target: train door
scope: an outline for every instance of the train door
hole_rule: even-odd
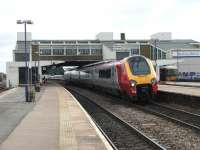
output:
[[[114,64],[112,67],[111,77],[112,79],[112,83],[113,87],[111,88],[117,88],[117,82],[118,84],[116,71],[115,69],[116,69]]]

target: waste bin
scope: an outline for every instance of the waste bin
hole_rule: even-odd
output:
[[[31,87],[29,89],[29,101],[27,102],[35,102],[35,89]]]
[[[40,92],[40,84],[38,83],[36,84],[35,85],[35,90],[36,92]]]

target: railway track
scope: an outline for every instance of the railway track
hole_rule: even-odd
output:
[[[143,105],[130,103],[130,105],[139,109],[155,115],[166,118],[166,119],[179,124],[185,127],[190,127],[188,128],[194,129],[198,131],[200,131],[200,116],[199,114],[195,114],[191,112],[189,112],[175,108],[172,108],[168,106],[151,101],[151,102],[146,105]],[[114,97],[110,95],[108,95],[106,96],[112,97]],[[119,99],[117,98],[115,97],[115,99]]]
[[[151,113],[159,116],[163,117],[172,121],[191,128],[200,131],[200,115],[188,112],[174,108],[173,108],[163,105],[153,102],[151,102],[147,105],[133,105],[136,106],[138,108]]]
[[[113,147],[113,149],[133,149],[142,150],[146,149],[151,150],[162,150],[166,149],[164,148],[146,136],[141,132],[129,124],[129,123],[125,122],[116,115],[109,111],[103,108],[90,100],[89,99],[89,98],[82,95],[81,95],[74,90],[70,89],[68,89],[77,99],[79,102],[87,111],[93,119],[94,121],[108,140]]]

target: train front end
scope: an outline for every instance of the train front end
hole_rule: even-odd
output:
[[[135,57],[130,57],[125,60],[125,65],[127,76],[129,83],[128,87],[129,87],[128,91],[130,96],[133,97],[138,97],[136,98],[140,100],[142,99],[149,100],[149,98],[155,97],[157,93],[158,89],[156,77],[156,74],[153,65],[150,60],[142,56],[133,56]]]

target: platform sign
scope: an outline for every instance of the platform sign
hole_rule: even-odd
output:
[[[179,79],[186,79],[191,80],[200,79],[200,72],[179,72]]]
[[[200,50],[190,50],[186,51],[172,51],[172,56],[175,57],[200,57]]]

